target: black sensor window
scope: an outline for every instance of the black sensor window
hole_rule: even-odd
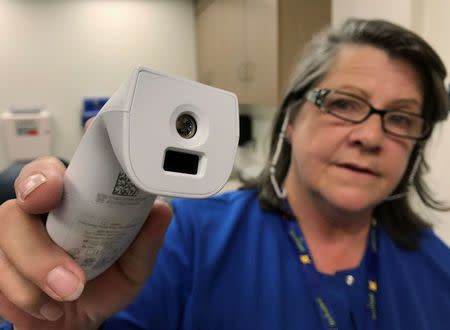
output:
[[[164,161],[163,169],[166,171],[180,173],[195,175],[198,171],[199,157],[198,155],[170,150],[166,150]]]

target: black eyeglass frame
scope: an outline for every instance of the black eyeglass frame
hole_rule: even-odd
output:
[[[320,110],[326,113],[345,121],[350,122],[356,124],[361,123],[368,119],[373,113],[380,115],[381,118],[382,128],[384,132],[397,137],[405,138],[419,141],[427,138],[430,132],[431,128],[430,124],[420,115],[413,113],[405,111],[399,110],[388,110],[376,109],[369,103],[364,99],[355,95],[339,91],[339,90],[324,88],[314,88],[305,93],[305,99],[311,102],[317,106]],[[326,96],[332,92],[351,97],[356,99],[360,101],[368,106],[370,110],[361,120],[354,120],[340,116],[330,111],[324,105],[324,101]],[[423,124],[422,135],[419,137],[414,137],[405,135],[401,135],[390,131],[385,128],[384,116],[388,113],[393,113],[391,112],[399,113],[403,113],[423,120]]]

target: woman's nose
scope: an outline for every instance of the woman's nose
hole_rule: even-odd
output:
[[[385,134],[383,128],[381,115],[377,114],[372,114],[364,121],[362,123],[356,124],[352,127],[352,131],[350,136],[352,143],[354,143],[365,147],[369,149],[376,149],[380,147]]]

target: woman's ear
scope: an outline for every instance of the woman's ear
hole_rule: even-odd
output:
[[[293,132],[293,123],[290,121],[287,126],[286,128],[285,135],[286,142],[289,144],[291,144],[291,139]]]

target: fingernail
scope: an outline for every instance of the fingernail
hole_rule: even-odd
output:
[[[39,173],[40,174],[35,174],[31,176],[26,179],[19,185],[18,189],[19,194],[19,198],[24,201],[30,194],[32,192],[38,187],[44,183],[48,181],[48,180],[44,175]]]
[[[63,313],[62,309],[56,304],[51,302],[42,306],[40,310],[40,314],[47,320],[51,321],[55,321],[62,317]]]
[[[66,301],[72,301],[77,299],[81,294],[84,288],[83,284],[80,280],[75,274],[64,268],[59,266],[48,273],[46,281],[49,287],[57,296]]]

